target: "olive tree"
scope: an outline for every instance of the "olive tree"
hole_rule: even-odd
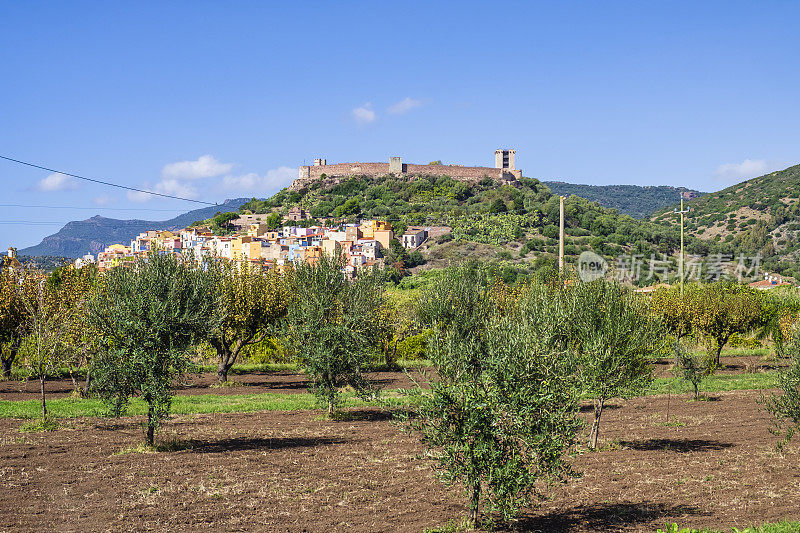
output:
[[[709,360],[701,355],[693,353],[685,349],[678,344],[676,347],[676,355],[677,363],[673,369],[674,374],[690,383],[693,387],[695,401],[699,396],[699,389],[702,381],[712,373],[713,369],[709,364]]]
[[[350,386],[364,398],[374,392],[362,372],[379,343],[380,330],[377,326],[378,315],[384,304],[384,285],[380,271],[364,268],[353,281],[344,277],[341,257],[324,255],[314,263],[305,262],[298,264],[293,275],[292,296],[287,313],[288,330],[287,341],[312,382],[310,389],[327,408],[329,417],[340,403],[340,388]]]
[[[149,446],[153,444],[155,431],[170,411],[173,379],[190,366],[189,347],[209,328],[215,306],[215,281],[213,276],[194,265],[169,254],[151,253],[146,257],[137,259],[131,267],[117,267],[102,274],[100,286],[89,307],[89,318],[100,334],[101,348],[93,363],[94,389],[111,407],[113,414],[120,415],[126,408],[132,396],[139,395],[147,403],[146,441]]]
[[[206,339],[217,352],[217,375],[220,383],[227,382],[228,374],[243,349],[248,346],[260,343],[276,331],[286,314],[288,294],[288,286],[287,279],[275,270],[263,273],[260,266],[252,266],[247,263],[237,264],[222,262],[217,267],[217,285],[218,305],[216,309],[216,317]]]
[[[789,442],[800,427],[800,328],[796,328],[785,348],[791,362],[789,367],[780,373],[779,386],[782,392],[781,394],[774,394],[762,400],[766,408],[775,418],[775,426],[772,430],[774,434],[781,437],[778,443],[778,449],[782,449],[785,444]]]
[[[600,422],[605,402],[612,398],[633,396],[642,393],[653,380],[650,357],[662,351],[666,333],[658,320],[650,314],[645,303],[620,285],[602,280],[579,284],[570,289],[572,310],[570,314],[571,343],[578,363],[580,376],[587,393],[594,397],[595,407],[589,442],[589,448],[596,449]]]
[[[47,378],[56,371],[67,355],[65,336],[69,321],[68,314],[69,307],[61,301],[61,295],[56,287],[48,283],[44,276],[28,273],[29,278],[34,281],[33,290],[25,291],[21,296],[26,312],[28,339],[25,352],[25,364],[30,376],[38,380],[40,386],[41,424],[47,424],[47,413],[45,385]]]
[[[430,391],[417,390],[421,402],[407,422],[436,457],[442,478],[447,482],[459,481],[463,484],[469,501],[469,521],[473,527],[477,524],[482,504],[486,511],[496,511],[509,518],[536,493],[537,482],[564,480],[572,472],[564,459],[567,450],[573,446],[581,423],[577,416],[579,391],[573,378],[571,361],[564,353],[553,349],[553,333],[560,318],[547,297],[528,299],[527,305],[501,311],[474,268],[463,267],[447,271],[437,284],[423,295],[420,304],[420,318],[434,330],[427,351],[438,376],[431,382]]]

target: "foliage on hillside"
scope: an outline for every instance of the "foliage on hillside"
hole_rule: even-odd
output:
[[[672,205],[679,200],[680,192],[693,192],[699,194],[705,194],[683,187],[661,186],[613,185],[592,185],[547,181],[545,183],[554,194],[568,196],[575,195],[596,202],[605,207],[617,209],[620,213],[629,215],[642,220],[656,211]]]
[[[442,176],[426,176],[410,181],[389,177],[350,177],[331,187],[323,187],[320,181],[301,191],[283,190],[266,200],[253,199],[239,208],[242,213],[287,213],[292,207],[301,206],[314,218],[302,222],[307,225],[314,224],[323,219],[354,220],[360,217],[388,219],[393,223],[396,234],[401,234],[409,225],[442,225],[452,227],[452,233],[433,240],[428,244],[430,254],[449,241],[460,243],[480,243],[497,247],[499,259],[519,263],[556,253],[559,215],[559,199],[542,183],[532,178],[521,178],[519,187],[500,185],[488,178],[476,183],[467,183]],[[679,246],[679,234],[675,229],[636,219],[577,196],[572,196],[566,199],[566,252],[572,261],[583,251],[591,250],[611,258],[623,253],[636,253],[645,257],[672,252]],[[707,250],[699,240],[699,253]]]
[[[693,200],[689,204],[691,210],[686,219],[686,227],[689,233],[708,243],[715,252],[736,255],[740,253],[751,254],[761,253],[764,259],[762,266],[770,270],[800,279],[800,269],[797,265],[800,254],[800,164],[780,171],[761,176]],[[676,227],[678,219],[669,208],[654,214],[653,221],[668,227]]]

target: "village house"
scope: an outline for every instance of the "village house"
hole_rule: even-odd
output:
[[[416,248],[422,244],[426,240],[428,236],[427,230],[423,229],[411,231],[405,233],[402,237],[402,243],[403,247],[408,248]]]
[[[183,255],[191,254],[199,261],[211,256],[232,261],[258,263],[267,268],[277,267],[285,268],[294,262],[316,262],[324,255],[341,255],[348,269],[358,269],[382,263],[383,250],[388,249],[394,234],[389,221],[364,220],[357,224],[349,224],[342,226],[320,226],[302,227],[294,225],[286,225],[277,230],[269,230],[264,222],[256,220],[248,224],[243,232],[225,236],[214,236],[208,228],[198,227],[186,228],[177,232],[152,230],[140,233],[128,246],[117,244],[108,247],[98,255],[97,262],[100,269],[107,269],[153,251]]]

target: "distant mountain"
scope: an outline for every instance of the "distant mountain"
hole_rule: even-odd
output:
[[[111,219],[97,215],[86,220],[69,222],[57,233],[44,238],[39,245],[19,250],[19,255],[38,256],[48,255],[75,258],[89,253],[96,254],[112,243],[128,244],[135,236],[144,231],[181,229],[196,221],[213,217],[215,213],[237,211],[240,206],[250,200],[249,198],[228,199],[221,204],[193,210],[166,221],[128,220]]]
[[[686,193],[684,197],[695,197],[705,194],[701,192],[682,187],[662,186],[609,185],[602,186],[575,184],[553,181],[544,182],[554,194],[567,196],[574,195],[596,202],[605,207],[617,209],[620,213],[629,215],[635,218],[644,219],[656,211],[674,204],[680,200],[680,195]]]

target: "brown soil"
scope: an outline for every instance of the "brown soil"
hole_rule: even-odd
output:
[[[229,374],[229,381],[233,386],[219,387],[216,373],[188,374],[176,386],[176,394],[187,395],[214,394],[219,395],[273,393],[282,393],[291,394],[308,392],[309,381],[304,374],[295,372],[252,372],[243,374]],[[21,400],[38,398],[40,394],[40,386],[38,380],[25,381],[0,381],[0,400]],[[370,383],[381,389],[413,388],[414,382],[403,372],[374,372],[367,374]],[[69,378],[48,380],[46,384],[46,393],[50,399],[68,396],[73,392],[73,384]],[[414,379],[423,382],[427,380],[419,371],[409,371]]]
[[[141,441],[139,420],[130,418],[117,421],[94,419],[65,421],[69,428],[47,433],[19,433],[20,420],[0,420],[0,531],[95,530],[240,531],[419,531],[466,515],[461,492],[438,484],[416,438],[403,433],[378,410],[355,411],[352,422],[322,421],[319,411],[175,416],[165,426],[161,441],[175,440],[187,449],[148,454],[118,452]],[[690,402],[687,397],[647,397],[612,404],[604,414],[601,429],[601,451],[580,454],[573,463],[583,476],[553,490],[550,499],[521,518],[515,528],[524,531],[654,531],[668,520],[692,527],[729,527],[800,517],[798,447],[792,444],[783,456],[774,452],[776,438],[768,432],[772,419],[756,402],[759,392],[738,391],[718,394],[715,401]]]

